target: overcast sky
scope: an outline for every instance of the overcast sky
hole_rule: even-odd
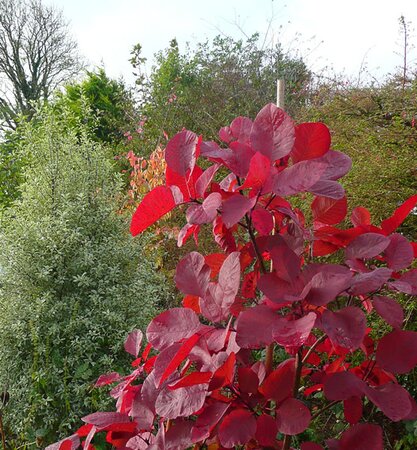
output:
[[[264,35],[268,28],[268,24],[272,19],[272,26],[268,36],[283,43],[284,47],[299,51],[311,68],[318,72],[330,65],[338,72],[344,72],[356,78],[364,64],[374,76],[380,79],[387,73],[392,73],[401,63],[401,51],[398,19],[402,14],[413,26],[417,24],[417,0],[286,0],[142,0],[44,0],[63,10],[65,16],[70,22],[70,28],[80,47],[80,51],[93,66],[103,64],[109,75],[116,78],[123,76],[127,81],[131,81],[131,69],[128,62],[130,50],[136,42],[142,45],[145,56],[151,59],[155,52],[167,47],[171,39],[175,37],[183,49],[186,42],[195,43],[222,33],[238,38],[258,32]],[[410,58],[416,63],[416,49],[410,49]],[[417,44],[417,34],[412,30],[412,43]]]

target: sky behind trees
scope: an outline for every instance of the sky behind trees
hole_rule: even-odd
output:
[[[402,50],[398,19],[402,15],[412,23],[409,53],[410,64],[416,63],[417,50],[411,46],[417,43],[417,36],[414,28],[417,24],[417,2],[409,0],[352,0],[345,2],[334,0],[203,0],[44,0],[63,10],[65,17],[71,22],[71,30],[79,43],[80,51],[92,65],[103,65],[111,77],[123,76],[128,82],[132,81],[128,54],[135,43],[141,43],[145,56],[150,59],[156,51],[166,48],[172,38],[176,37],[182,49],[188,41],[191,45],[222,33],[238,38],[258,32],[265,34],[268,30],[268,43],[280,41],[285,47],[299,52],[314,71],[319,72],[330,65],[337,72],[344,72],[356,78],[363,67],[367,67],[372,74],[379,79],[394,71],[403,62],[400,54]]]

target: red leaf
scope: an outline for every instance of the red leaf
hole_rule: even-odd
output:
[[[282,239],[274,241],[274,245],[270,248],[270,252],[271,258],[273,262],[273,269],[279,278],[290,283],[294,282],[300,273],[301,260],[294,251],[290,249],[286,242]]]
[[[377,233],[366,233],[357,237],[347,246],[346,251],[346,259],[365,259],[372,258],[378,255],[386,249],[390,243],[389,238]]]
[[[396,230],[403,222],[416,205],[417,203],[417,194],[411,197],[405,201],[402,205],[395,210],[391,217],[381,222],[381,227],[387,235]]]
[[[410,372],[417,364],[417,332],[411,331],[395,330],[383,337],[379,342],[376,353],[376,361],[381,368],[393,373],[400,374],[404,374]]]
[[[220,269],[224,262],[227,256],[226,254],[222,253],[214,253],[205,256],[205,263],[209,266],[211,271],[210,276],[211,280],[216,279],[220,271]]]
[[[193,441],[191,438],[191,433],[194,422],[190,420],[176,420],[169,428],[165,436],[165,446],[163,447],[158,446],[158,449],[164,448],[164,450],[174,450],[191,448]]]
[[[197,333],[185,340],[185,341],[174,355],[169,363],[166,367],[159,381],[159,386],[161,386],[164,381],[173,373],[189,354],[195,345],[199,340],[201,336]]]
[[[174,208],[180,202],[174,198],[173,190],[175,187],[158,186],[146,194],[137,208],[131,220],[130,231],[133,236],[135,236],[142,232]]]
[[[239,289],[240,281],[240,252],[232,252],[225,260],[219,272],[219,278],[218,283],[210,283],[208,292],[200,301],[200,307],[203,315],[209,320],[213,322],[220,322],[227,319],[230,313],[230,309],[235,301],[237,293]]]
[[[379,315],[389,324],[395,328],[401,328],[404,320],[404,312],[401,306],[398,302],[391,298],[383,296],[374,296],[372,300],[374,308]]]
[[[330,144],[331,140],[330,133],[326,125],[318,122],[319,123],[304,123],[300,124],[295,127],[295,144],[293,149],[291,152],[291,157],[294,163],[304,160],[316,158],[321,156],[330,150]]]
[[[227,358],[223,365],[218,368],[214,373],[209,385],[209,390],[212,391],[220,388],[229,384],[233,381],[236,359],[235,353],[232,352]]]
[[[289,435],[295,435],[303,432],[309,426],[311,419],[311,415],[309,409],[300,401],[294,398],[287,398],[284,402],[276,411],[276,419],[279,431],[284,434]]]
[[[271,301],[280,304],[288,302],[292,302],[296,301],[300,299],[300,293],[298,288],[294,283],[290,283],[280,278],[274,273],[268,273],[261,275],[257,286]]]
[[[321,157],[314,160],[325,164],[326,168],[322,176],[321,180],[337,180],[345,175],[351,169],[352,163],[350,157],[343,153],[336,151],[330,150]]]
[[[173,384],[169,385],[169,389],[179,389],[177,388],[191,386],[199,384],[204,384],[208,383],[213,373],[209,372],[193,372],[178,381],[177,381]]]
[[[167,367],[175,356],[181,347],[181,343],[177,343],[163,349],[156,357],[152,372],[154,375],[155,386],[158,388],[161,387],[160,381]],[[177,372],[175,375],[178,376]]]
[[[173,308],[162,313],[152,320],[150,324],[148,325],[146,334],[148,340],[156,350],[162,350],[166,347],[190,337],[202,329],[203,326],[200,322],[196,313],[190,309],[186,308]]]
[[[191,252],[182,259],[177,265],[175,277],[175,282],[178,289],[185,294],[198,296],[203,298],[206,293],[210,279],[210,267],[205,262],[205,258],[197,252]]]
[[[288,359],[283,362],[272,372],[269,375],[260,386],[259,391],[268,399],[274,400],[278,403],[280,403],[291,396],[294,384],[295,376],[295,359]]]
[[[143,334],[141,330],[134,329],[128,336],[124,344],[124,347],[125,351],[137,358],[139,353],[143,337]]]
[[[202,169],[198,166],[195,166],[193,170],[190,174],[187,173],[188,176],[182,176],[177,173],[167,166],[165,176],[166,182],[166,186],[177,186],[180,190],[183,196],[183,201],[187,202],[191,199],[197,198],[195,183],[202,173]]]
[[[213,232],[215,239],[216,243],[220,246],[222,250],[228,253],[235,251],[237,248],[235,240],[233,235],[231,231],[224,225],[220,216],[218,216],[213,223]]]
[[[221,195],[217,192],[213,192],[204,200],[202,204],[194,204],[190,205],[188,209],[186,214],[187,222],[191,224],[201,225],[202,224],[212,222],[216,217],[219,209],[221,205],[222,199]]]
[[[358,423],[362,417],[363,407],[361,398],[356,396],[352,396],[351,398],[345,399],[343,403],[344,407],[344,415],[347,422],[352,425]]]
[[[301,444],[300,450],[324,450],[324,448],[320,445],[316,443],[310,442],[305,442]]]
[[[87,436],[93,427],[93,425],[91,424],[84,424],[86,425],[82,425],[76,432],[76,433],[79,437],[83,437]]]
[[[183,131],[176,134],[167,144],[165,151],[165,159],[169,167],[174,171],[180,175],[185,176],[188,170],[193,170],[198,156],[198,146],[197,148],[198,137],[193,133],[189,131]]]
[[[224,261],[219,272],[218,285],[222,292],[223,299],[223,303],[232,304],[238,292],[240,284],[240,252],[231,252]]]
[[[379,289],[387,282],[393,272],[387,268],[382,267],[374,270],[370,272],[364,273],[357,275],[353,278],[349,292],[355,295],[365,294],[371,292],[375,291]]]
[[[337,224],[344,220],[347,212],[347,203],[346,196],[339,200],[336,200],[324,197],[316,197],[311,205],[313,216],[314,221],[329,225]]]
[[[304,289],[303,293],[306,293],[305,300],[311,304],[318,306],[323,306],[334,300],[337,296],[350,287],[353,274],[348,268],[341,266],[328,264],[321,267],[319,272],[312,276],[311,280],[307,284]]]
[[[197,242],[198,234],[200,229],[200,225],[194,225],[186,223],[184,226],[180,231],[177,239],[177,243],[178,247],[182,247],[188,240],[194,234],[194,238],[197,244]]]
[[[248,348],[255,349],[260,348],[273,342],[273,332],[278,316],[273,310],[263,305],[258,305],[240,313],[236,325],[236,343],[242,348]]]
[[[97,412],[84,417],[81,420],[86,423],[94,425],[98,430],[106,428],[114,425],[119,424],[132,423],[128,415],[116,412]]]
[[[252,223],[257,232],[262,236],[267,236],[272,230],[274,226],[274,222],[273,217],[270,212],[261,208],[259,208],[252,211],[251,215]]]
[[[223,202],[221,210],[221,214],[222,220],[224,224],[227,228],[230,228],[241,220],[250,209],[255,205],[256,201],[256,197],[250,198],[244,196],[239,193],[236,193]]]
[[[404,388],[397,384],[393,383],[388,383],[374,388],[370,387],[367,387],[366,392],[367,397],[391,420],[395,422],[405,419],[411,411],[413,406],[410,400],[410,395]]]
[[[149,343],[148,343],[145,348],[142,354],[143,360],[146,361],[152,348],[152,345]]]
[[[308,189],[308,191],[317,196],[327,197],[335,200],[339,200],[345,197],[345,192],[342,186],[338,182],[330,180],[320,180]]]
[[[385,254],[387,262],[388,267],[393,270],[397,271],[409,267],[413,261],[414,257],[414,252],[412,247],[409,241],[405,237],[398,233],[396,233],[389,236],[390,242],[388,246],[385,250]]]
[[[340,247],[334,244],[320,240],[316,240],[313,244],[313,256],[326,256],[331,254],[337,251]]]
[[[270,176],[271,168],[271,161],[267,157],[257,151],[250,161],[248,174],[243,185],[242,185],[240,189],[249,189],[251,188],[258,192],[262,187]]]
[[[370,211],[365,208],[361,207],[358,207],[354,208],[351,214],[351,221],[354,226],[366,225],[370,225],[371,223],[371,218]]]
[[[235,175],[239,177],[246,177],[248,173],[250,161],[255,152],[249,145],[236,141],[229,143],[230,149],[226,149],[226,153],[223,159],[224,161],[224,165]]]
[[[301,318],[296,320],[277,319],[273,332],[273,338],[279,345],[286,346],[291,346],[298,347],[304,344],[308,338],[316,320],[316,315],[313,311]]]
[[[221,445],[226,448],[234,448],[240,445],[244,445],[253,438],[256,432],[256,420],[248,410],[244,409],[235,409],[224,418],[219,428],[218,434]]]
[[[417,269],[412,269],[402,275],[397,281],[390,283],[390,287],[393,287],[401,292],[412,295],[417,295]]]
[[[219,131],[219,139],[227,144],[233,140],[233,136],[231,130],[229,126],[225,126],[227,127],[222,127]]]
[[[96,382],[94,386],[99,387],[107,385],[115,382],[120,380],[122,378],[121,377],[118,373],[114,372],[110,372],[112,373],[105,374],[100,376]]]
[[[196,313],[200,315],[201,311],[199,303],[199,298],[198,296],[186,295],[183,300],[182,304],[184,308],[188,308],[194,311]]]
[[[253,394],[257,392],[259,384],[259,379],[257,374],[249,367],[240,367],[238,370],[238,376],[239,390],[246,393]]]
[[[132,406],[130,413],[137,425],[139,429],[144,430],[150,430],[152,427],[154,419],[154,413],[148,406],[144,404],[141,398],[140,391],[135,397],[133,401]]]
[[[355,425],[343,433],[340,442],[339,450],[383,450],[383,443],[382,430],[378,425],[360,423]]]
[[[73,450],[77,449],[80,445],[80,442],[79,435],[75,434],[71,436],[60,441],[50,445],[45,448],[45,450]]]
[[[246,298],[249,299],[254,298],[256,294],[256,289],[257,281],[259,277],[259,272],[257,271],[253,271],[248,273],[244,277],[241,289],[241,295]]]
[[[254,121],[250,137],[251,143],[253,148],[263,154],[273,162],[289,154],[293,147],[295,139],[295,133],[293,121],[285,112],[274,104],[270,103],[263,108],[258,114]]]
[[[192,430],[191,438],[195,442],[201,441],[208,438],[212,429],[214,428],[221,419],[231,404],[220,402],[216,402],[205,406],[203,411],[199,415]]]
[[[330,338],[333,344],[347,349],[351,351],[355,350],[360,347],[365,336],[366,328],[366,319],[365,315],[361,309],[353,306],[349,306],[335,312],[328,310],[324,311],[322,318],[322,326],[323,330]]]
[[[173,390],[167,388],[162,390],[157,397],[155,404],[156,413],[164,418],[170,419],[174,419],[178,417],[187,417],[193,415],[203,407],[207,392],[207,384],[194,385],[196,386],[183,387]]]
[[[276,195],[284,197],[285,196],[290,196],[302,192],[307,191],[318,182],[325,171],[326,167],[326,163],[316,160],[310,160],[306,161],[302,161],[291,166],[285,169],[274,176],[272,182],[272,190]]]
[[[199,177],[196,181],[195,185],[195,189],[196,197],[194,198],[200,198],[204,197],[204,194],[213,177],[219,168],[220,167],[218,164],[214,164],[204,171]]]
[[[352,372],[343,371],[341,372],[337,372],[326,376],[324,383],[324,393],[327,399],[334,401],[346,400],[352,397],[362,397],[366,388],[366,384]]]
[[[253,123],[251,119],[246,117],[240,116],[233,120],[230,126],[231,133],[235,139],[245,144],[249,144],[250,140],[250,135],[252,128]]]
[[[278,432],[278,427],[275,419],[271,416],[267,414],[263,414],[257,418],[257,425],[255,437],[259,445],[267,447],[274,447],[277,441],[276,436]]]

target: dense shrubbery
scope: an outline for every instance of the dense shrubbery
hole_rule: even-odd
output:
[[[128,236],[124,217],[117,210],[121,184],[116,175],[108,149],[91,139],[89,128],[78,122],[72,129],[66,125],[77,120],[72,113],[57,114],[46,108],[25,128],[19,151],[25,154],[27,161],[22,188],[22,198],[6,211],[2,219],[0,251],[0,386],[9,390],[10,400],[5,412],[9,443],[13,435],[21,442],[37,441],[42,446],[66,432],[76,424],[76,418],[93,408],[107,404],[102,394],[92,390],[91,381],[104,371],[122,367],[127,362],[123,350],[124,335],[133,328],[143,326],[158,307],[171,295],[163,277],[156,272],[150,260],[143,258],[142,249],[143,241],[135,242]]]
[[[184,296],[182,308],[172,308],[156,316],[147,327],[148,346],[141,352],[142,332],[131,332],[124,347],[136,357],[132,374],[122,377],[116,373],[100,376],[99,384],[119,383],[110,393],[117,400],[115,412],[95,412],[83,418],[85,424],[69,438],[48,448],[55,450],[89,447],[98,433],[105,432],[107,442],[119,449],[141,449],[259,448],[323,450],[321,443],[334,450],[382,450],[385,442],[392,447],[398,439],[381,428],[386,423],[417,418],[417,403],[398,382],[397,376],[408,373],[417,366],[417,332],[403,330],[405,312],[395,298],[396,294],[417,295],[417,269],[410,268],[417,255],[417,244],[395,232],[417,203],[417,194],[408,199],[378,226],[372,223],[368,209],[356,207],[350,216],[350,228],[339,227],[348,213],[345,191],[337,181],[351,169],[351,158],[330,148],[330,131],[321,123],[305,123],[295,126],[287,113],[270,103],[252,120],[241,116],[219,132],[223,147],[185,130],[175,135],[166,145],[166,185],[158,186],[145,195],[132,218],[131,233],[137,236],[179,205],[186,205],[186,223],[177,239],[180,245],[209,225],[222,252],[203,256],[195,251],[188,254],[176,265],[175,284]],[[289,196],[312,195],[308,217],[289,202]],[[330,263],[326,257],[339,252],[339,264]],[[384,327],[376,327],[375,315],[384,321]],[[158,353],[149,358],[151,347]],[[323,431],[323,417],[329,417]],[[199,165],[204,158],[208,167]]]

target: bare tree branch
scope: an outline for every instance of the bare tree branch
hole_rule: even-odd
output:
[[[20,113],[30,119],[33,112],[34,103],[46,100],[57,87],[77,75],[82,67],[82,63],[78,53],[77,44],[71,37],[68,30],[68,25],[61,12],[53,7],[42,4],[41,0],[0,0],[0,76],[4,84],[0,102],[0,128],[15,128],[17,117]]]

